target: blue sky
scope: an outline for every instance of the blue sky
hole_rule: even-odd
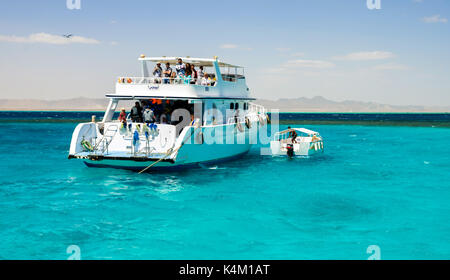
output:
[[[0,98],[32,98],[55,99],[78,97],[102,97],[105,93],[113,91],[116,77],[122,75],[140,75],[140,69],[136,58],[142,53],[151,56],[174,56],[211,57],[217,55],[221,60],[246,66],[247,81],[254,97],[270,99],[321,96],[334,100],[360,100],[402,105],[450,105],[450,0],[381,0],[381,10],[368,10],[366,0],[252,1],[145,1],[81,0],[81,10],[67,10],[66,0],[19,1],[1,1],[0,24],[0,74],[6,82],[0,83]],[[61,34],[73,33],[78,38],[70,43],[62,42]]]

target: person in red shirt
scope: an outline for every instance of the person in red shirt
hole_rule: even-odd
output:
[[[124,108],[122,108],[118,119],[120,122],[126,122],[126,113]]]

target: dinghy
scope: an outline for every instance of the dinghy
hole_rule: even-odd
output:
[[[318,134],[320,133],[304,128],[289,128],[286,130],[282,131],[275,134],[270,144],[271,151],[273,156],[284,156],[286,155],[290,157],[297,156],[309,156],[320,153],[323,153],[324,149],[323,138]]]

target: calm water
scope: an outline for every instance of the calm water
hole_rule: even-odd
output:
[[[176,173],[139,174],[120,170],[87,168],[79,161],[66,159],[71,135],[76,123],[28,122],[2,122],[0,126],[0,151],[2,155],[0,185],[0,259],[67,259],[66,248],[72,244],[79,245],[82,259],[358,259],[367,259],[366,248],[373,243],[381,248],[381,259],[450,259],[450,128],[336,125],[304,126],[319,131],[325,138],[325,155],[321,157],[296,159],[261,157],[257,146],[241,160],[206,168],[194,169]]]
[[[423,123],[434,122],[438,124],[450,122],[450,113],[280,113],[279,117],[281,121],[293,122],[300,121],[321,121],[340,122],[338,121],[355,122],[361,121],[370,122],[398,122],[407,125],[414,123]],[[90,120],[92,115],[96,115],[97,119],[101,119],[103,115],[103,112],[90,112],[82,111],[74,112],[30,111],[26,112],[22,111],[0,111],[0,121],[21,121],[25,120],[30,121],[58,121],[58,122],[70,120]],[[119,113],[116,111],[116,118]]]

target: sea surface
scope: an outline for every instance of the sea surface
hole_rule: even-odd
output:
[[[287,159],[260,155],[261,144],[240,160],[178,172],[139,174],[135,172],[112,169],[88,168],[80,160],[67,160],[71,135],[77,120],[89,119],[93,112],[0,112],[0,152],[2,156],[0,184],[0,259],[66,259],[71,255],[66,252],[68,245],[78,245],[81,259],[368,259],[367,248],[371,245],[379,246],[381,259],[450,259],[450,129],[425,122],[422,127],[416,124],[429,116],[436,117],[431,122],[446,123],[445,118],[434,114],[405,114],[397,126],[375,125],[363,114],[348,114],[342,117],[367,121],[367,125],[321,123],[301,126],[321,132],[325,140],[325,153],[320,157]],[[280,130],[301,121],[336,118],[331,115],[308,114],[308,120],[301,113],[283,120]],[[379,118],[392,118],[392,114],[379,114]],[[415,126],[408,126],[408,115]]]

